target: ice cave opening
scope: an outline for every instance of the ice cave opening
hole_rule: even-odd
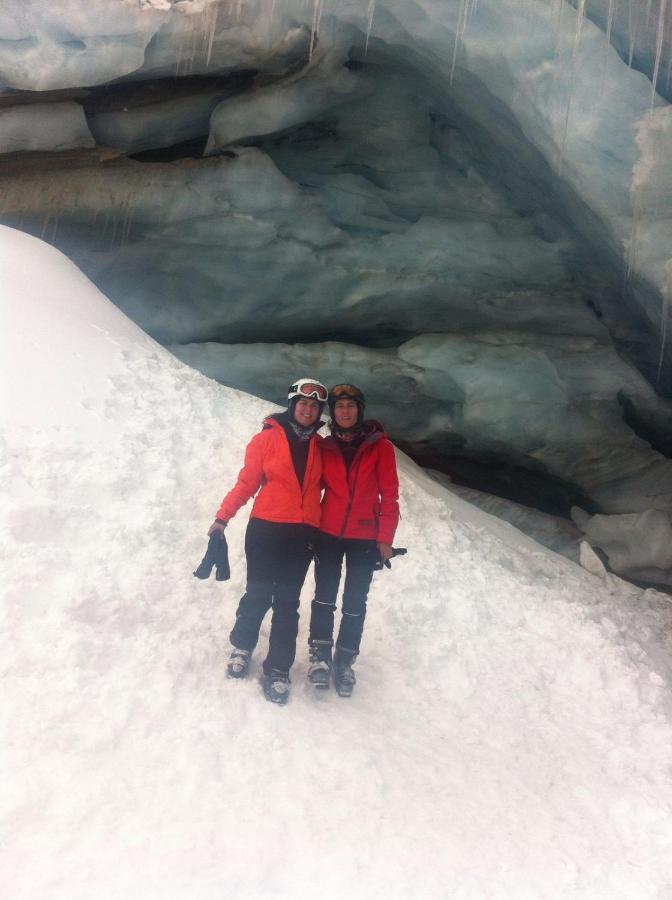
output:
[[[370,412],[383,421],[394,440],[453,489],[577,560],[581,540],[594,546],[613,570],[641,583],[672,587],[672,356],[669,335],[672,282],[672,114],[670,104],[672,10],[666,0],[369,0],[90,0],[67,0],[51,10],[38,0],[7,0],[0,14],[0,220],[59,246],[125,312],[181,359],[226,384],[278,402],[296,372],[311,372],[326,382],[353,380],[365,388]]]

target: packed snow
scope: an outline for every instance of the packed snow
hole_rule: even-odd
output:
[[[347,702],[331,693],[316,698],[306,681],[305,630],[311,583],[304,589],[302,626],[290,704],[283,710],[264,702],[257,679],[268,622],[249,679],[241,684],[224,678],[228,634],[244,584],[243,535],[248,513],[241,511],[228,528],[232,582],[200,582],[191,575],[205,548],[207,526],[241,464],[244,446],[272,405],[217,384],[179,362],[140,331],[55,249],[3,226],[0,230],[1,487],[0,538],[3,562],[0,640],[3,686],[0,708],[0,894],[17,900],[137,898],[161,900],[290,897],[662,897],[672,891],[672,811],[670,698],[672,614],[669,597],[586,572],[449,493],[400,453],[402,519],[396,540],[409,554],[374,579],[356,692]]]

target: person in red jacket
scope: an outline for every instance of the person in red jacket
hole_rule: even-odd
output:
[[[335,685],[340,696],[351,696],[356,679],[352,666],[359,652],[365,618],[368,593],[375,565],[392,557],[392,544],[399,517],[398,496],[398,480],[394,450],[381,425],[375,420],[364,421],[364,395],[360,389],[350,383],[332,387],[327,398],[331,415],[331,435],[321,443],[324,491],[315,567],[316,589],[311,608],[309,643],[310,654],[309,679],[318,688],[328,688],[331,676],[334,618],[343,560],[347,563],[342,603],[342,614],[333,662]]]
[[[305,378],[295,382],[288,391],[288,411],[267,417],[260,432],[252,438],[246,449],[244,465],[233,488],[224,498],[208,533],[223,532],[229,520],[258,490],[246,532],[245,547],[247,566],[246,592],[240,600],[230,640],[233,646],[227,669],[229,677],[242,678],[246,674],[264,616],[273,607],[268,653],[264,662],[262,683],[266,698],[275,703],[285,703],[289,694],[289,673],[295,657],[300,592],[313,554],[319,524],[322,464],[318,445],[322,440],[317,434],[320,416],[327,398],[327,389],[315,379]]]

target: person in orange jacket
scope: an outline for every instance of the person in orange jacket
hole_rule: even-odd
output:
[[[295,657],[300,592],[313,554],[319,524],[322,464],[318,445],[322,440],[317,434],[327,394],[325,386],[311,377],[296,380],[288,392],[288,410],[265,418],[261,432],[253,437],[246,449],[244,465],[233,488],[224,498],[208,533],[223,532],[229,520],[258,491],[246,531],[245,550],[247,565],[246,591],[240,601],[230,639],[232,646],[227,672],[230,677],[241,678],[246,675],[264,616],[273,607],[268,653],[264,662],[262,683],[266,699],[283,705],[289,697],[289,673]]]
[[[310,660],[308,677],[317,688],[327,688],[331,678],[334,616],[343,560],[347,563],[342,603],[342,614],[333,662],[333,671],[336,688],[340,696],[351,696],[356,679],[352,666],[359,652],[366,612],[367,597],[375,565],[390,559],[393,554],[392,544],[399,518],[397,469],[393,447],[379,422],[372,420],[364,421],[365,398],[361,390],[352,384],[342,384],[331,388],[328,396],[331,435],[321,443],[324,491],[315,567],[316,589],[312,603],[309,640]]]

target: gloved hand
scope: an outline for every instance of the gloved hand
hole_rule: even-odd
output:
[[[381,542],[377,542],[377,546],[378,552],[384,564],[391,559],[393,555],[393,548],[391,544]]]
[[[374,566],[374,571],[378,571],[383,569],[383,566],[391,570],[391,558],[404,555],[408,552],[406,548],[393,548],[388,545],[383,546],[388,546],[391,551],[390,556],[385,560],[381,552],[379,561]]]
[[[223,537],[226,527],[227,523],[220,519],[216,519],[212,524],[208,530],[207,534],[210,536],[215,532],[219,532]]]

